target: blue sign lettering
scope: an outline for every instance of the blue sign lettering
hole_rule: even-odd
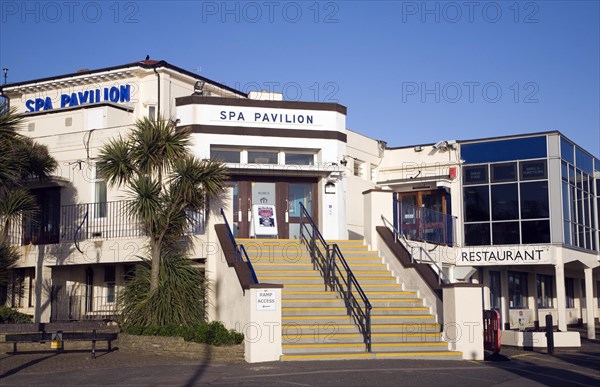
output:
[[[90,90],[68,94],[62,94],[60,97],[60,108],[70,107],[74,107],[89,103],[96,103],[106,101],[114,103],[120,103],[129,102],[131,99],[131,88],[129,84],[117,86],[114,86],[109,88]],[[42,110],[53,110],[52,99],[49,97],[42,98],[30,99],[24,102],[28,112],[36,112]]]

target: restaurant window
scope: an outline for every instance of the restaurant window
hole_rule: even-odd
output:
[[[553,277],[551,276],[538,274],[536,277],[537,301],[538,308],[553,308]]]
[[[527,273],[508,271],[509,308],[514,309],[518,309],[527,308]]]
[[[115,283],[116,273],[116,269],[114,265],[108,265],[110,266],[105,266],[104,271],[104,280],[106,288],[106,302],[111,303],[115,302],[116,288],[115,290],[116,285]]]
[[[501,276],[499,271],[489,271],[490,281],[490,305],[491,309],[501,310]]]
[[[314,154],[296,153],[292,153],[286,152],[285,155],[285,164],[290,165],[314,165]]]

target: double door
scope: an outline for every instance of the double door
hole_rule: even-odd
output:
[[[252,207],[255,204],[274,205],[277,219],[278,238],[283,239],[287,238],[294,239],[299,239],[299,226],[301,211],[300,203],[304,205],[312,218],[317,222],[317,180],[312,178],[298,178],[285,180],[272,178],[240,178],[232,180],[233,190],[233,230],[236,237],[246,238],[251,236]]]

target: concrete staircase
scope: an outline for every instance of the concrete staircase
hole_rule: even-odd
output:
[[[238,243],[244,244],[260,282],[283,284],[282,301],[282,322],[283,360],[355,359],[396,358],[462,359],[462,353],[448,350],[448,344],[442,340],[439,325],[416,291],[403,290],[376,252],[371,252],[359,241],[336,241],[354,274],[373,306],[371,314],[372,334],[372,352],[368,353],[362,336],[352,318],[347,315],[345,306],[337,291],[326,291],[323,278],[318,270],[314,270],[307,250],[298,240],[252,239],[237,239]]]

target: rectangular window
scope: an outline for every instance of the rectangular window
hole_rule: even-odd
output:
[[[521,221],[521,231],[522,239],[521,243],[525,244],[544,243],[551,243],[550,232],[550,224],[549,220],[538,220],[536,221]]]
[[[511,220],[519,218],[518,195],[518,187],[516,183],[514,184],[499,184],[491,186],[491,192],[492,220]]]
[[[527,274],[522,272],[518,272],[508,271],[509,303],[509,308],[514,309],[518,309],[527,308]]]
[[[240,163],[240,159],[241,151],[238,149],[213,149],[211,148],[210,152],[210,156],[211,160],[217,161],[225,163]]]
[[[102,218],[106,217],[107,211],[107,185],[106,181],[96,166],[95,175],[95,194],[94,217],[97,218]]]
[[[469,222],[486,221],[490,219],[489,208],[489,187],[487,186],[464,187],[465,222]]]
[[[538,274],[536,277],[537,303],[538,308],[552,308],[553,304],[553,277],[551,276]]]
[[[465,245],[470,246],[489,245],[491,241],[490,232],[490,223],[476,223],[472,224],[465,224]]]
[[[521,180],[533,180],[546,179],[547,175],[546,160],[541,160],[537,161],[520,162],[520,176]]]
[[[491,172],[492,182],[498,182],[515,181],[517,180],[516,171],[516,163],[511,163],[507,164],[499,164],[491,165]]]
[[[290,165],[314,165],[314,155],[312,154],[290,153],[286,152],[285,155],[285,164]]]
[[[492,241],[494,245],[518,244],[520,243],[519,232],[519,222],[493,222],[492,225],[492,235],[493,233]]]
[[[116,269],[114,265],[109,265],[104,267],[104,280],[106,287],[106,303],[114,303],[115,301],[116,290],[115,287]]]
[[[490,279],[490,305],[491,309],[501,310],[501,277],[499,271],[489,271]]]
[[[565,278],[565,282],[566,302],[566,307],[569,308],[574,308],[575,306],[575,301],[574,303],[575,298],[574,291],[574,279],[572,278]]]
[[[549,207],[548,184],[547,180],[538,182],[520,183],[521,199],[521,217],[524,219],[549,218]]]
[[[468,163],[474,163],[497,162],[527,159],[535,159],[547,157],[547,143],[546,136],[535,136],[537,137],[516,138],[466,144],[461,144],[461,158]]]
[[[483,165],[479,166],[463,167],[463,185],[475,184],[488,183],[488,165]]]
[[[156,106],[151,105],[151,106],[148,107],[148,118],[153,121],[157,120],[156,119]]]
[[[134,279],[136,270],[136,265],[134,264],[125,264],[124,267],[123,276],[123,280],[124,282],[128,282]]]
[[[353,170],[354,176],[361,177],[363,176],[363,167],[364,163],[358,160],[354,160],[354,164]]]
[[[565,138],[561,137],[561,145],[560,143],[561,151],[561,157],[564,161],[565,160],[571,164],[574,164],[574,146],[568,141]]]
[[[248,164],[278,164],[278,152],[258,151],[248,151]]]

